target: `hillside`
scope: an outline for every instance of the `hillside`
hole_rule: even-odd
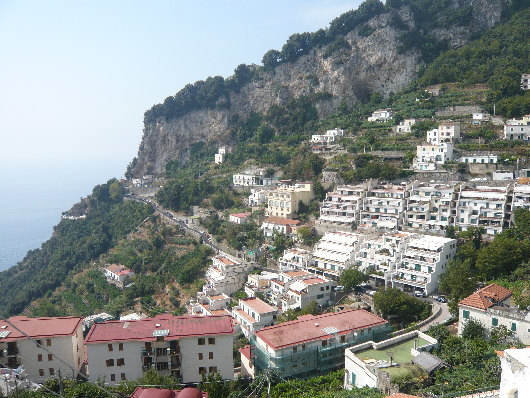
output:
[[[234,137],[227,133],[239,121],[248,119],[253,113],[266,114],[278,107],[288,106],[292,101],[308,99],[314,107],[316,114],[310,116],[319,118],[326,117],[335,112],[343,102],[349,105],[367,102],[373,93],[386,97],[407,87],[415,78],[422,67],[447,48],[458,48],[500,21],[504,12],[518,5],[507,0],[446,0],[442,1],[422,0],[390,0],[385,6],[378,0],[368,0],[356,10],[345,13],[332,21],[326,30],[292,35],[280,51],[270,50],[263,57],[263,66],[240,65],[233,76],[226,79],[218,76],[186,86],[174,96],[168,97],[163,104],[157,104],[145,113],[144,132],[137,158],[129,165],[128,174],[138,176],[164,172],[166,163],[171,160],[188,161],[191,147],[198,142],[234,144]],[[277,123],[272,125],[279,132],[292,133],[292,127]]]

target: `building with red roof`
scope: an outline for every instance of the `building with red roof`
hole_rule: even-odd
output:
[[[200,391],[196,388],[190,387],[185,388],[181,390],[173,390],[141,387],[137,387],[134,391],[130,398],[207,398],[209,393]]]
[[[108,282],[114,284],[122,289],[126,283],[134,276],[134,272],[122,265],[114,264],[110,264],[104,268],[104,272]]]
[[[267,326],[270,326],[276,323],[278,312],[278,310],[255,296],[239,300],[239,305],[232,308],[232,316],[241,326],[243,334],[248,338],[253,333]]]
[[[336,282],[325,277],[321,276],[312,275],[312,277],[299,280],[292,283],[287,291],[280,300],[282,311],[286,311],[289,309],[305,309],[310,303],[315,302],[322,307],[327,307],[331,301],[331,293],[333,289],[337,284]]]
[[[344,350],[349,347],[367,341],[380,341],[386,339],[393,329],[386,320],[364,310],[347,310],[333,313],[326,313],[318,316],[304,315],[295,320],[264,328],[256,332],[250,339],[252,360],[256,373],[269,368],[276,369],[284,377],[296,376],[301,377],[306,376],[320,372],[324,373],[344,366]]]
[[[247,212],[243,212],[245,213],[236,213],[230,214],[229,218],[229,222],[234,223],[239,225],[242,224],[246,223],[248,218],[250,217],[251,213]]]
[[[512,301],[512,291],[494,283],[480,289],[471,295],[461,300],[458,305],[459,313],[458,334],[461,335],[467,323],[471,318],[481,323],[489,333],[495,327],[503,325],[512,332],[514,337],[519,339],[523,344],[530,344],[530,312],[520,310]]]
[[[219,255],[212,257],[212,265],[206,270],[206,277],[207,283],[203,288],[203,292],[200,294],[213,295],[224,293],[229,295],[242,288],[246,280],[248,272],[252,267],[251,263],[238,260],[224,253],[219,254]]]
[[[0,367],[17,368],[23,365],[29,379],[36,382],[42,382],[46,379],[55,375],[59,369],[65,374],[72,375],[72,368],[76,374],[80,371],[84,361],[82,322],[82,317],[51,317],[29,318],[25,316],[17,316],[4,320],[0,320]]]
[[[163,314],[155,317],[132,321],[113,321],[94,324],[85,340],[90,381],[95,381],[99,379],[111,384],[117,383],[123,380],[135,380],[145,374],[150,369],[155,369],[163,374],[173,375],[186,383],[201,382],[202,374],[219,373],[223,379],[233,379],[233,349],[234,326],[230,316],[177,316]]]

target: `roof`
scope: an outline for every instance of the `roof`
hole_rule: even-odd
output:
[[[277,217],[269,217],[265,219],[263,223],[268,223],[282,225],[298,225],[300,222],[300,220],[295,220]]]
[[[245,218],[249,217],[251,213],[245,212],[243,213],[238,213],[230,214],[231,217],[241,218]]]
[[[235,265],[236,263],[228,258],[224,256],[220,255],[216,256],[213,258],[221,262],[226,265]]]
[[[23,333],[33,338],[47,338],[67,336],[73,336],[84,319],[81,317],[51,317],[29,318],[25,316],[15,316],[5,320],[0,320],[0,332],[10,332],[7,336],[0,339],[1,342],[8,342],[26,338]],[[16,328],[20,330],[24,333],[19,332]],[[15,327],[13,327],[9,323],[13,324]]]
[[[152,333],[157,330],[167,330],[168,333],[166,337],[168,340],[194,336],[215,335],[233,334],[234,330],[232,318],[228,316],[175,316],[167,314],[163,314],[155,317],[132,321],[112,321],[101,323],[97,323],[93,325],[85,340],[85,344],[93,344],[117,341],[127,341],[131,340],[150,341],[155,341],[156,337]]]
[[[132,272],[124,266],[122,265],[115,264],[111,264],[111,265],[105,267],[105,269],[116,274],[122,273],[126,272],[124,273]]]
[[[302,283],[306,284],[307,285],[317,284],[322,283],[326,283],[327,281],[321,278],[310,278],[302,281]]]
[[[493,306],[497,303],[503,301],[512,295],[511,291],[495,283],[481,289],[469,296],[460,301],[459,304],[460,305],[471,307],[479,309],[484,310]]]
[[[268,304],[260,299],[256,297],[251,297],[243,299],[240,300],[260,314],[262,314],[277,311],[273,307]]]
[[[240,352],[242,356],[244,356],[246,359],[251,360],[251,346],[249,345],[244,346],[246,347],[239,348],[239,352]]]
[[[188,387],[181,390],[172,390],[151,388],[137,387],[134,391],[130,398],[208,398],[208,392],[202,392],[196,388],[192,388]]]
[[[292,278],[295,278],[301,276],[309,275],[310,273],[306,271],[302,270],[297,270],[295,271],[290,271],[284,272],[284,274]]]
[[[296,320],[264,328],[256,332],[256,335],[273,349],[277,349],[292,345],[298,344],[303,342],[321,339],[327,339],[332,336],[322,329],[333,327],[340,333],[348,332],[387,323],[387,321],[379,317],[364,310],[346,310],[334,313],[328,313],[316,316],[311,315],[307,315],[300,317]]]
[[[429,353],[422,350],[416,357],[412,358],[412,363],[416,364],[422,368],[429,373],[433,372],[433,371],[441,368],[447,366],[447,365],[444,361]]]

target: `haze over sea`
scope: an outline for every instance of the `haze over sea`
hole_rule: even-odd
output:
[[[54,226],[59,223],[62,212],[69,210],[73,204],[90,194],[94,186],[105,182],[112,177],[121,178],[126,168],[127,161],[122,158],[109,160],[77,161],[73,160],[61,161],[6,163],[0,162],[0,193],[0,271],[7,269],[23,259],[28,250],[40,248],[41,244],[51,237]]]

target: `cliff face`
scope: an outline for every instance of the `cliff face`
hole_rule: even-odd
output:
[[[368,37],[359,36],[359,29],[354,30],[344,37],[351,49],[342,49],[325,57],[327,47],[313,50],[294,62],[281,64],[271,72],[260,72],[260,77],[242,87],[240,91],[229,93],[230,106],[226,109],[205,109],[193,111],[178,118],[166,121],[163,117],[152,123],[146,123],[133,174],[137,176],[163,172],[168,161],[175,159],[186,162],[190,146],[199,141],[225,143],[224,138],[231,115],[247,116],[251,111],[264,112],[273,104],[282,105],[291,98],[316,92],[332,93],[331,99],[318,102],[317,108],[321,117],[332,113],[343,100],[352,103],[357,102],[364,87],[386,96],[404,88],[415,78],[422,63],[420,53],[416,50],[410,50],[404,53],[399,52],[401,31],[388,24],[392,14],[388,13],[373,18],[367,23],[374,31]],[[439,28],[431,33],[439,40],[446,40],[450,47],[458,47],[468,42],[473,34],[491,27],[500,20],[502,10],[510,0],[464,0],[465,4],[473,7],[472,22],[468,27]],[[412,14],[408,7],[402,7],[398,12],[399,18],[411,28],[415,28]]]

